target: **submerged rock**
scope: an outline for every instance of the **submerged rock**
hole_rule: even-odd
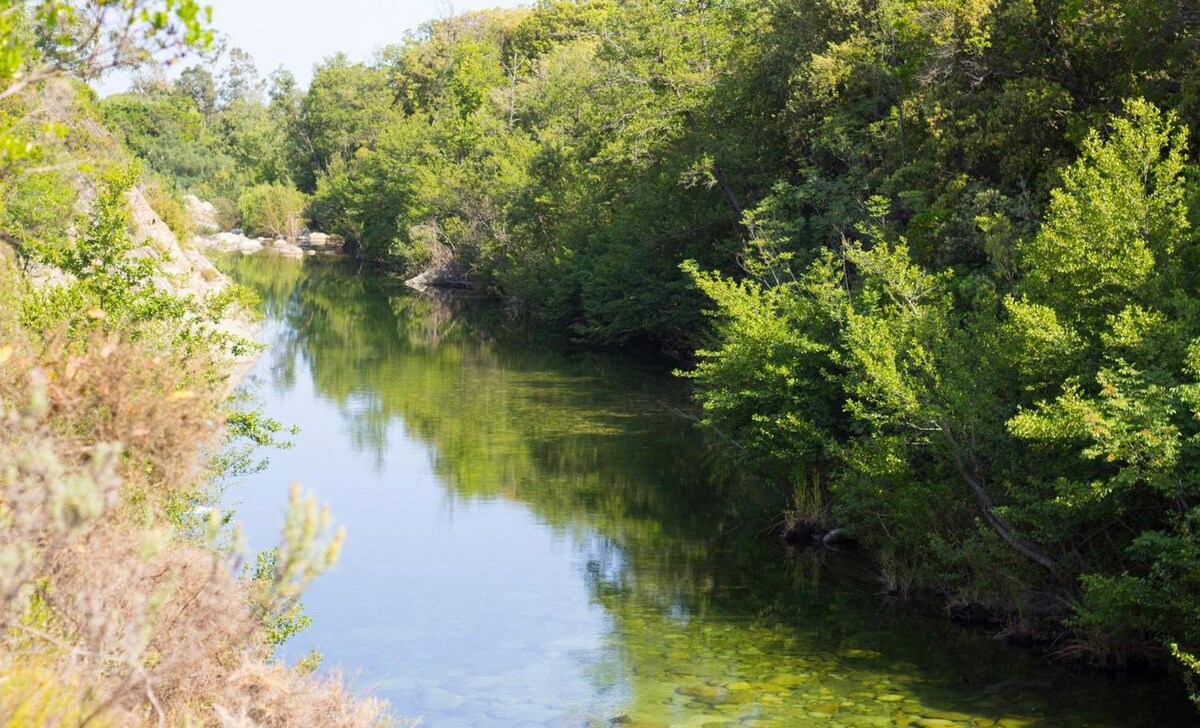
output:
[[[419,291],[424,291],[437,288],[469,290],[473,288],[473,284],[468,278],[466,270],[453,263],[432,267],[419,274],[405,281],[406,285]]]

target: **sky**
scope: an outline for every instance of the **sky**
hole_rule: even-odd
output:
[[[213,9],[213,22],[216,30],[228,37],[230,44],[248,51],[256,60],[258,68],[264,77],[280,65],[292,71],[302,85],[307,86],[315,63],[340,51],[356,61],[368,60],[375,50],[385,45],[402,40],[406,31],[414,29],[424,22],[454,12],[531,4],[530,0],[333,0],[206,0]],[[124,91],[130,82],[127,76],[115,74],[97,84],[101,94]]]

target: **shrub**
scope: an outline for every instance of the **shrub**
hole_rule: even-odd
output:
[[[178,194],[169,190],[160,182],[155,179],[142,185],[141,189],[150,206],[176,236],[180,243],[185,243],[195,235],[195,224],[185,204]]]
[[[71,283],[44,288],[25,300],[24,311],[26,325],[35,330],[50,328],[66,320],[76,331],[87,327],[89,319],[105,319],[110,327],[126,324],[134,326],[151,322],[167,322],[178,326],[185,318],[189,310],[186,302],[157,287],[153,280],[158,271],[157,263],[147,258],[136,258],[130,255],[135,246],[129,232],[130,222],[126,194],[139,176],[138,169],[118,167],[104,172],[89,216],[74,242],[62,250],[54,262],[75,279]],[[90,316],[86,313],[93,308],[99,309]]]
[[[199,444],[213,441],[219,395],[215,381],[193,357],[155,345],[100,334],[85,342],[54,335],[46,346],[25,339],[4,346],[0,361],[0,569],[0,715],[18,718],[6,725],[58,725],[64,722],[130,726],[211,724],[215,715],[221,725],[294,725],[365,726],[379,724],[381,707],[355,698],[335,679],[317,679],[271,661],[271,641],[302,625],[296,600],[303,588],[335,559],[342,539],[313,500],[294,491],[284,536],[270,570],[240,579],[222,516],[196,518],[197,507],[212,504]]]
[[[51,261],[68,243],[71,226],[76,216],[75,209],[77,194],[69,179],[59,171],[44,171],[18,175],[7,181],[0,190],[0,199],[3,203],[0,213],[0,235],[15,244],[25,257],[46,262]]]
[[[226,197],[218,197],[211,198],[210,202],[214,208],[216,221],[220,229],[226,231],[231,230],[239,226],[241,222],[241,214],[236,202]]]
[[[293,243],[298,238],[303,225],[306,196],[292,186],[279,183],[267,184],[263,183],[246,189],[239,198],[239,206],[245,227],[254,233],[286,238]]]

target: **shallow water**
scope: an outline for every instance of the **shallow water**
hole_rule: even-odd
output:
[[[879,597],[867,563],[850,555],[789,555],[775,540],[741,526],[780,504],[755,500],[726,464],[722,447],[705,441],[679,412],[687,407],[684,387],[654,367],[583,353],[570,354],[495,323],[481,307],[428,299],[389,279],[338,262],[249,257],[225,261],[225,268],[264,297],[266,352],[249,380],[269,415],[301,428],[292,450],[269,452],[270,466],[227,493],[255,550],[274,544],[289,483],[299,481],[330,505],[350,535],[340,564],[314,586],[303,601],[315,624],[280,650],[289,661],[315,648],[361,686],[391,701],[396,713],[431,726],[904,726],[1171,726],[1195,724],[1175,684],[1115,683],[1096,676],[1079,677],[913,607],[890,604]]]

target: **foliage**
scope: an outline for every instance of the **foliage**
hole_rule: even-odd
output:
[[[240,407],[229,412],[225,417],[226,437],[225,448],[212,460],[211,465],[218,478],[228,480],[263,471],[268,464],[265,459],[255,459],[255,453],[264,448],[289,449],[295,444],[290,440],[285,439],[284,435],[295,435],[298,431],[294,428],[287,428],[277,420],[266,416],[258,409]]]
[[[78,356],[52,348],[42,353],[26,344],[11,348],[0,370],[0,412],[6,436],[1,439],[0,579],[4,608],[0,615],[0,666],[7,686],[0,700],[7,721],[16,714],[41,726],[44,715],[85,715],[101,724],[136,725],[197,721],[197,706],[232,713],[271,711],[280,725],[311,719],[346,725],[375,725],[378,708],[349,698],[340,686],[309,679],[297,683],[285,668],[268,664],[271,632],[255,618],[263,609],[284,619],[294,607],[297,589],[334,559],[340,536],[326,540],[321,518],[299,495],[281,551],[283,571],[266,573],[250,588],[233,577],[230,552],[220,539],[222,518],[215,510],[195,538],[173,534],[168,510],[157,509],[172,498],[203,499],[197,445],[214,437],[211,414],[219,399],[203,369],[177,351],[166,367],[159,349],[114,338],[100,338]]]
[[[1184,652],[1179,648],[1177,644],[1172,643],[1169,647],[1172,654],[1186,672],[1186,680],[1190,690],[1192,701],[1200,708],[1200,684],[1196,681],[1200,680],[1200,660],[1194,656]]]
[[[69,243],[68,231],[62,221],[74,219],[77,194],[67,176],[57,171],[40,171],[14,175],[9,178],[0,193],[0,228],[5,240],[19,244],[25,259],[54,260]]]
[[[744,3],[690,8],[676,19],[657,12],[653,3],[637,3],[618,14],[606,3],[549,3],[545,9],[474,13],[432,22],[401,45],[385,49],[373,64],[352,64],[338,57],[319,68],[296,121],[296,179],[314,192],[313,222],[347,238],[364,257],[394,264],[413,274],[427,268],[466,280],[595,341],[653,340],[680,347],[697,320],[698,299],[677,268],[686,257],[717,262],[737,244],[744,191],[766,183],[755,162],[711,132],[721,124],[760,129],[763,117],[730,108],[704,109],[737,60],[758,51],[719,30],[723,24],[759,22]],[[703,68],[688,67],[688,53],[705,53]],[[569,43],[547,43],[549,37],[570,37]]]
[[[1043,615],[1073,628],[1079,653],[1107,662],[1171,643],[1185,666],[1200,644],[1196,591],[1200,357],[1195,152],[1187,143],[1200,118],[1197,25],[1173,3],[971,0],[804,3],[544,0],[532,8],[470,13],[431,22],[363,64],[336,55],[319,66],[306,93],[284,72],[264,83],[247,54],[230,50],[218,71],[189,68],[175,85],[151,84],[99,104],[100,114],[168,188],[222,201],[224,222],[294,239],[306,212],[316,226],[344,236],[360,257],[483,290],[543,324],[595,344],[635,344],[697,360],[691,376],[706,426],[733,442],[741,463],[802,508],[827,512],[877,551],[890,584],[927,588],[1033,619]],[[21,299],[27,326],[67,321],[73,332],[159,325],[198,316],[153,292],[153,265],[135,260],[119,200],[132,178],[110,175],[75,240],[52,222],[74,200],[53,171],[4,176],[0,229],[37,259],[62,265],[76,280]],[[20,88],[39,73],[94,72],[72,34],[88,24],[87,4],[52,2],[30,15],[0,14],[0,87]],[[119,9],[149,22],[125,27],[140,57],[170,40],[204,46],[207,23],[193,3],[131,2]],[[13,95],[0,120],[6,170],[39,159],[55,130],[32,120],[34,107]]]
[[[126,145],[152,170],[165,178],[168,183],[189,190],[203,182],[212,184],[221,179],[235,175],[233,160],[227,154],[215,149],[203,117],[191,104],[190,98],[164,95],[130,95],[111,95],[99,104],[104,124],[122,131]]]
[[[165,189],[162,184],[156,181],[149,184],[142,185],[141,189],[149,205],[181,242],[186,242],[191,240],[195,233],[195,224],[183,201],[179,195]]]
[[[1194,645],[1200,634],[1200,615],[1186,596],[1197,588],[1196,498],[1200,489],[1188,456],[1197,435],[1196,384],[1200,302],[1192,292],[1194,249],[1185,183],[1186,134],[1174,116],[1143,100],[1132,100],[1106,128],[1085,138],[1079,160],[1063,171],[1040,230],[1015,250],[1021,278],[1002,295],[1005,282],[951,269],[933,272],[920,265],[905,236],[891,240],[886,199],[868,201],[875,223],[860,226],[854,238],[800,266],[764,228],[749,268],[759,280],[739,283],[688,269],[717,307],[717,347],[704,351],[693,375],[711,424],[735,438],[764,472],[797,485],[824,474],[838,519],[893,560],[922,565],[915,577],[926,585],[961,590],[1001,608],[1035,614],[1044,595],[1079,596],[1071,620],[1086,638],[1080,650],[1103,660],[1122,659],[1149,640]]]
[[[289,606],[286,610],[272,613],[264,609],[262,615],[267,643],[273,646],[281,645],[290,638],[311,626],[312,619],[304,613],[303,606],[297,601]],[[257,586],[270,584],[275,577],[278,565],[278,550],[259,552],[253,570],[247,569],[247,578]]]
[[[0,230],[6,239],[0,257],[0,534],[0,721],[7,725],[245,725],[329,725],[368,726],[385,722],[380,705],[353,697],[336,678],[317,678],[290,669],[272,659],[272,646],[303,623],[297,600],[304,587],[335,560],[343,538],[312,502],[296,495],[275,569],[250,582],[237,579],[238,533],[218,510],[209,454],[217,451],[227,360],[246,344],[214,328],[247,300],[244,289],[223,285],[215,269],[195,263],[196,295],[177,294],[176,268],[163,265],[163,247],[136,241],[129,200],[137,184],[157,214],[179,235],[189,235],[187,215],[174,186],[185,171],[206,180],[212,169],[189,170],[160,130],[203,150],[208,129],[186,107],[150,94],[120,97],[100,112],[123,127],[129,145],[168,174],[166,179],[147,178],[99,124],[92,95],[59,77],[91,78],[107,68],[132,66],[209,44],[208,11],[192,1],[0,3]],[[272,432],[271,422],[242,427],[238,433],[256,438]]]
[[[1181,596],[1194,589],[1195,423],[1197,337],[1194,159],[1186,124],[1196,124],[1196,28],[1168,2],[1097,7],[1070,2],[900,0],[886,3],[685,3],[546,0],[532,9],[471,13],[432,22],[363,65],[330,58],[288,117],[291,177],[313,194],[313,223],[345,237],[363,258],[475,286],[542,322],[596,344],[640,344],[699,360],[691,372],[707,426],[733,442],[744,465],[875,546],[898,579],[1012,613],[1068,621],[1098,660],[1173,641],[1194,652],[1198,620]]]
[[[153,284],[156,264],[150,259],[131,256],[134,244],[129,232],[129,215],[126,194],[140,174],[135,168],[116,168],[106,172],[84,228],[73,243],[45,262],[54,263],[73,278],[65,284],[39,290],[28,299],[25,309],[26,325],[36,330],[51,328],[61,320],[78,330],[86,329],[98,321],[109,320],[108,327],[143,324],[153,320],[180,320],[188,313],[182,302]]]
[[[285,77],[273,76],[270,104],[264,102],[257,69],[248,54],[235,47],[225,56],[216,76],[204,67],[194,66],[185,69],[174,84],[154,83],[128,94],[118,94],[106,98],[99,104],[105,123],[121,131],[129,148],[151,169],[176,190],[194,193],[215,203],[222,198],[236,200],[245,187],[260,183],[290,183],[287,135],[293,131],[288,122],[294,114],[290,106],[297,103]]]
[[[250,232],[285,238],[292,242],[296,242],[303,226],[304,213],[307,201],[303,193],[288,185],[263,183],[246,189],[239,198],[239,206],[243,223]]]
[[[191,50],[207,46],[212,41],[211,11],[194,0],[129,0],[118,5],[87,0],[44,0],[34,3],[4,0],[0,4],[0,102],[12,103],[26,90],[50,79],[71,77],[90,80],[113,68],[131,67],[154,59],[167,60],[179,58]],[[6,169],[36,158],[38,146],[14,131],[13,119],[0,118],[0,159]],[[43,128],[59,131],[59,127],[52,124]]]

